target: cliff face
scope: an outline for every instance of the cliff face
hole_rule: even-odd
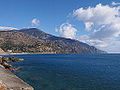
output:
[[[76,40],[70,39],[59,37],[54,36],[46,33],[42,31],[35,28],[28,28],[30,29],[25,29],[9,31],[1,31],[0,34],[0,48],[1,48],[5,51],[10,51],[16,53],[26,52],[29,53],[102,53],[104,52],[92,46],[90,46],[87,44],[80,42]]]

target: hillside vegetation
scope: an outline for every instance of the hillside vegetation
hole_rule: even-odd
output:
[[[104,52],[92,46],[89,46],[88,44],[80,42],[79,41],[65,38],[59,37],[54,36],[46,33],[38,29],[34,28],[28,28],[30,29],[25,29],[9,31],[10,30],[6,31],[0,31],[0,48],[7,52],[18,53],[26,52],[29,53],[104,53]]]

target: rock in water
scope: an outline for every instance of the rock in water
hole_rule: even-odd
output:
[[[15,68],[11,65],[6,62],[9,62],[23,61],[23,59],[18,59],[14,57],[7,57],[9,58],[0,56],[0,90],[34,90],[32,87],[19,78],[10,71],[8,70],[14,70]]]
[[[17,69],[16,68],[6,62],[12,62],[23,61],[25,59],[19,59],[14,57],[10,57],[8,58],[0,56],[0,64],[6,69],[13,70]]]

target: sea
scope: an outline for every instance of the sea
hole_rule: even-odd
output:
[[[27,54],[25,55],[11,55],[8,57],[13,57],[21,58],[25,59],[25,60],[21,62],[10,63],[17,67],[19,67],[19,69],[15,71],[11,71],[15,74],[29,84],[36,90],[120,90],[120,54]]]

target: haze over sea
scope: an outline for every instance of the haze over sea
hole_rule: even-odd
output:
[[[22,62],[12,63],[16,66],[21,68],[20,69],[16,71],[14,71],[14,73],[26,82],[31,85],[36,89],[34,90],[120,90],[120,54],[30,54],[28,55],[11,55],[16,57],[25,59],[26,60]]]

